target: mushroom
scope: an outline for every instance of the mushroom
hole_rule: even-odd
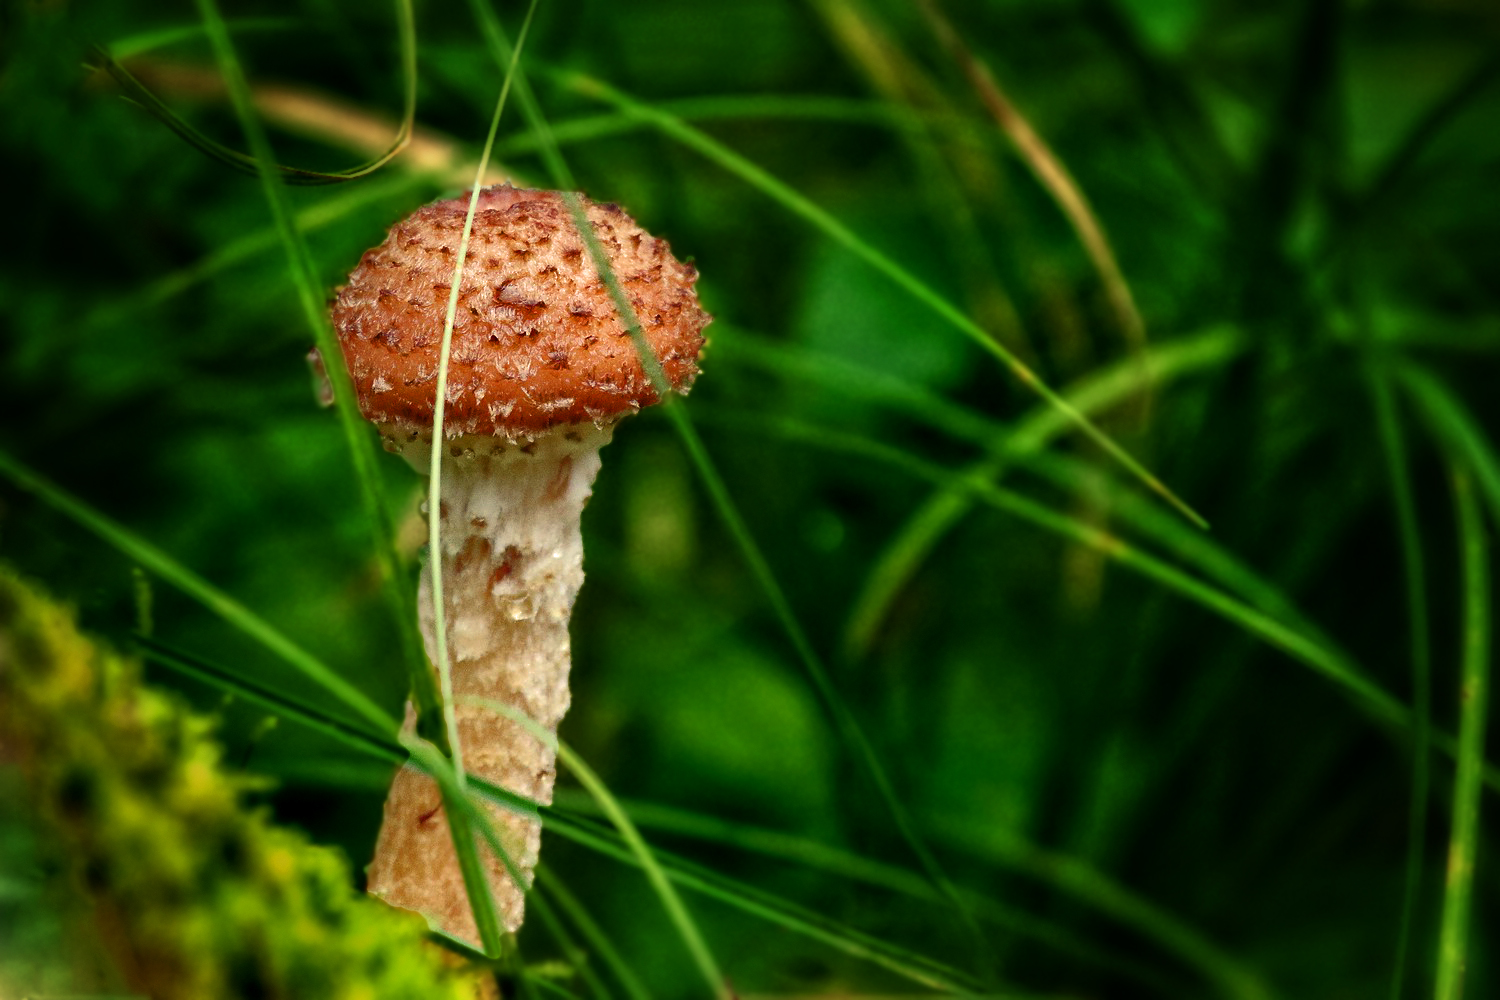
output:
[[[616,421],[659,398],[561,194],[501,185],[480,191],[459,290],[446,391],[440,511],[441,544],[423,575],[418,610],[429,658],[436,659],[430,573],[439,564],[459,740],[466,770],[529,799],[550,804],[555,774],[555,752],[512,720],[473,703],[480,699],[507,703],[553,732],[569,705],[569,616],[583,579],[580,516]],[[424,472],[430,465],[439,354],[451,284],[470,195],[428,204],[394,226],[383,243],[366,252],[333,302],[333,321],[362,413],[377,425],[387,447]],[[472,944],[479,939],[435,781],[408,766],[393,779],[368,876],[369,891],[394,905],[423,912],[442,930]],[[580,201],[672,390],[685,394],[694,380],[707,317],[697,303],[694,268],[675,259],[666,243],[646,233],[619,206]],[[491,810],[507,853],[528,882],[539,855],[539,823],[496,807]],[[506,930],[515,931],[523,921],[524,897],[498,858],[485,855],[485,873]],[[412,730],[416,714],[408,703],[405,727]]]

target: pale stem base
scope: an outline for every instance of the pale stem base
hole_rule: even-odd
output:
[[[599,467],[599,448],[609,441],[613,427],[563,427],[521,445],[491,438],[457,438],[445,442],[441,504],[443,586],[447,642],[462,754],[467,771],[537,802],[550,804],[556,771],[554,751],[515,722],[476,702],[511,705],[553,733],[569,705],[569,617],[583,579],[580,517]],[[368,890],[395,906],[420,911],[445,932],[477,946],[479,938],[435,781],[408,765],[395,775],[368,875]],[[540,827],[536,821],[496,806],[487,806],[503,845],[528,886],[539,855]],[[481,844],[485,873],[505,930],[517,930],[524,916],[524,896],[499,858]],[[419,613],[429,660],[437,655],[429,568],[422,578]],[[398,448],[419,470],[428,468],[430,444],[414,440]],[[406,727],[411,732],[416,716],[408,704]]]

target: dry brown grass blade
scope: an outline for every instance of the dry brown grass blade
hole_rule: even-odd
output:
[[[1040,184],[1048,191],[1066,217],[1099,276],[1119,328],[1131,350],[1139,355],[1147,345],[1146,328],[1103,227],[1083,192],[1062,161],[1003,92],[987,65],[965,45],[952,25],[933,0],[918,0],[918,5],[941,44],[952,57],[998,126],[1005,133]],[[1149,399],[1149,390],[1141,399]]]
[[[953,257],[972,313],[1001,343],[1032,366],[1041,364],[1013,299],[999,280],[980,235],[974,199],[988,199],[1005,186],[1003,177],[991,158],[961,144],[944,145],[936,129],[920,137],[907,136],[908,144],[939,219],[945,219],[949,238],[954,240]],[[886,100],[955,121],[962,112],[922,66],[909,56],[885,26],[858,0],[813,0],[812,6],[823,21],[832,41],[842,49],[851,65],[864,74],[871,89]]]

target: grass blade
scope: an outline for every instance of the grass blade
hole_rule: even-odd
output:
[[[1435,1000],[1460,1000],[1468,960],[1470,915],[1474,871],[1478,846],[1490,661],[1491,601],[1488,540],[1468,472],[1455,469],[1454,487],[1461,548],[1463,619],[1462,660],[1457,766],[1452,809],[1452,829],[1449,849],[1434,993]]]
[[[22,489],[33,494],[153,574],[196,601],[227,623],[269,650],[310,681],[332,695],[368,725],[370,733],[382,736],[396,732],[397,721],[372,701],[369,697],[259,616],[156,547],[39,476],[4,452],[0,452],[0,473]]]
[[[602,930],[566,885],[546,865],[538,864],[536,871],[536,881],[533,892],[549,895],[562,912],[574,925],[587,944],[610,971],[631,1000],[650,1000],[650,994]]]
[[[1255,974],[1181,920],[1089,867],[1085,862],[1046,851],[1016,839],[1016,848],[998,860],[1006,867],[1050,885],[1114,918],[1156,944],[1232,996],[1255,996],[1258,992],[1235,985],[1255,982]],[[941,894],[920,874],[781,831],[765,829],[652,803],[630,802],[625,805],[636,823],[675,834],[733,847],[927,901],[941,901]],[[970,893],[971,903],[979,917],[1066,954],[1071,960],[1087,962],[1131,976],[1156,989],[1162,985],[1153,970],[1124,957],[1102,952],[1068,936],[1066,931],[1046,924],[1029,914],[1013,911],[986,897]],[[557,802],[575,813],[589,810],[583,795],[560,793]],[[1108,892],[1079,891],[1107,885]]]
[[[855,930],[761,890],[684,861],[666,852],[656,851],[659,869],[670,881],[793,932],[820,941],[850,955],[876,964],[916,983],[948,992],[965,993],[980,990],[980,983],[964,973]],[[590,823],[564,816],[552,810],[545,819],[547,829],[623,863],[639,866],[639,858],[621,839]]]
[[[1391,997],[1398,1000],[1404,991],[1407,957],[1419,899],[1426,847],[1431,737],[1431,659],[1425,564],[1405,442],[1396,409],[1388,370],[1369,366],[1366,373],[1370,385],[1382,450],[1385,456],[1404,569],[1407,610],[1410,633],[1413,774],[1408,819],[1408,848],[1404,894],[1392,971]]]
[[[189,144],[217,161],[248,174],[260,173],[264,163],[286,183],[302,185],[334,184],[366,177],[383,167],[403,151],[410,141],[415,121],[417,80],[415,23],[411,0],[396,0],[400,42],[403,89],[403,113],[396,136],[388,149],[368,162],[340,171],[317,171],[280,165],[264,158],[252,139],[250,155],[230,148],[210,138],[179,116],[163,101],[125,69],[117,60],[159,44],[185,37],[191,29],[177,29],[144,37],[138,36],[110,49],[95,46],[89,55],[93,68],[108,75],[121,90],[126,100],[137,105]],[[228,36],[227,24],[219,17],[220,31],[206,21],[198,30],[206,33],[218,51],[221,37],[227,44]],[[250,24],[260,27],[281,23],[264,19]]]
[[[640,102],[598,80],[576,73],[564,73],[558,78],[566,87],[586,96],[605,101],[652,124],[664,134],[707,157],[787,208],[880,272],[1008,368],[1014,376],[1135,477],[1199,527],[1207,528],[1207,521],[1063,397],[1046,385],[1030,368],[971,319],[910,272],[871,246],[821,207],[753,163],[673,115]]]
[[[832,717],[840,736],[870,777],[901,834],[935,884],[947,895],[974,938],[982,961],[988,953],[978,923],[920,836],[867,737],[838,693],[747,526],[682,406],[674,404],[660,365],[645,340],[636,314],[605,257],[579,200],[571,193],[564,194],[575,224],[630,334],[643,366],[720,513]],[[518,72],[516,90],[530,125],[543,142],[543,155],[556,183],[570,193],[576,185],[522,73]],[[497,19],[483,0],[470,1],[498,62],[505,64],[511,59],[511,48]]]
[[[467,698],[465,702],[496,712],[524,727],[535,737],[553,748],[559,760],[580,782],[616,828],[634,860],[643,870],[714,996],[722,1000],[731,1000],[727,982],[691,916],[672,887],[642,836],[604,784],[586,763],[553,733],[523,713],[503,703],[489,699]]]
[[[406,760],[406,753],[395,739],[376,738],[362,729],[334,716],[306,707],[298,700],[152,638],[137,634],[134,638],[146,659],[173,671],[218,688],[233,696],[266,709],[278,717],[288,718],[358,751],[395,762]]]
[[[1450,453],[1467,467],[1489,508],[1492,519],[1500,520],[1500,458],[1479,423],[1451,389],[1429,371],[1404,360],[1395,370],[1395,375],[1425,417],[1432,431]]]
[[[843,648],[845,657],[857,661],[867,655],[897,597],[944,535],[970,510],[975,500],[967,487],[939,490],[915,512],[882,551],[854,602],[844,632]],[[1220,327],[1177,341],[1152,346],[1140,360],[1130,358],[1103,369],[1071,386],[1065,393],[1072,405],[1085,414],[1098,414],[1140,392],[1145,378],[1158,389],[1178,378],[1225,365],[1243,352],[1249,341],[1232,327]],[[1017,460],[1039,452],[1069,426],[1059,413],[1042,404],[1015,422],[1006,437],[987,441],[991,456],[967,468],[965,475],[997,482]]]
[[[1162,584],[1276,646],[1334,682],[1380,722],[1400,729],[1409,725],[1409,710],[1336,652],[1273,617],[1159,559],[1104,530],[1062,514],[968,472],[954,472],[878,442],[794,421],[757,415],[760,432],[771,431],[804,444],[874,459],[955,491],[965,490],[977,501],[1019,517],[1049,531],[1102,552],[1112,560]]]
[[[274,155],[264,129],[254,111],[247,83],[215,0],[195,0],[244,134],[255,158],[263,192],[286,251],[290,271],[304,317],[313,333],[334,396],[335,406],[355,470],[362,502],[374,532],[386,599],[397,624],[400,650],[408,671],[419,716],[418,732],[444,746],[448,740],[440,724],[441,704],[411,610],[416,604],[397,544],[393,520],[383,500],[373,436],[359,412],[351,380],[340,360],[342,355],[324,307],[322,290],[310,253],[294,221],[274,168]],[[412,51],[406,55],[412,73],[409,97],[414,107],[415,61],[413,34]]]
[[[434,624],[433,631],[434,654],[439,677],[444,722],[458,789],[465,790],[466,776],[454,702],[451,667],[447,644],[446,613],[441,566],[441,518],[433,515],[442,509],[442,465],[444,453],[447,384],[453,332],[476,209],[501,119],[517,70],[527,34],[537,7],[537,0],[531,0],[517,43],[512,52],[476,171],[464,220],[446,307],[435,388],[429,470],[428,511],[428,575]]]
[[[403,734],[401,739],[413,763],[437,782],[442,792],[443,805],[468,896],[485,955],[491,959],[500,958],[504,948],[504,939],[497,911],[475,840],[476,826],[521,889],[525,891],[524,880],[504,849],[487,816],[470,801],[465,784],[461,782],[450,760],[434,744]]]

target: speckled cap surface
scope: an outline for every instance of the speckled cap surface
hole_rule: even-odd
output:
[[[523,438],[563,424],[608,421],[659,400],[560,193],[519,189],[504,185],[481,190],[462,278],[450,355],[444,437],[488,433]],[[374,422],[419,435],[431,430],[443,326],[469,195],[426,205],[393,227],[383,243],[366,252],[333,302],[332,318],[363,414]],[[617,206],[582,199],[587,215],[674,391],[685,393],[695,378],[707,317],[695,294],[696,269],[675,259],[665,241],[649,235]]]

